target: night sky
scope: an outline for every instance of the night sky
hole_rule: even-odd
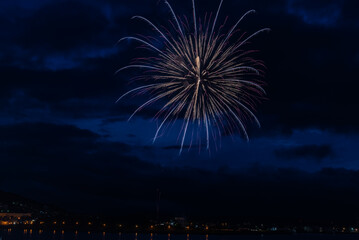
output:
[[[258,117],[262,124],[261,130],[249,124],[249,143],[239,135],[230,136],[223,134],[217,149],[212,148],[210,153],[194,147],[179,155],[178,126],[162,135],[158,142],[151,143],[159,123],[151,118],[156,112],[156,106],[145,109],[128,123],[127,118],[146,98],[128,98],[115,105],[116,99],[131,88],[128,80],[137,72],[128,71],[115,75],[116,70],[130,63],[131,59],[142,54],[143,50],[135,48],[139,45],[130,41],[115,45],[120,38],[139,33],[149,35],[154,34],[147,25],[130,18],[135,15],[145,16],[157,24],[167,25],[171,15],[164,2],[155,0],[10,0],[0,0],[0,190],[18,194],[34,200],[55,205],[74,212],[132,217],[136,216],[155,218],[156,188],[161,192],[161,215],[212,219],[219,217],[234,219],[274,217],[298,219],[312,219],[336,220],[359,219],[359,116],[358,112],[359,66],[359,4],[357,0],[280,0],[276,1],[256,0],[225,0],[220,16],[220,23],[228,16],[228,27],[234,24],[247,10],[254,9],[258,11],[241,22],[241,31],[251,33],[263,27],[269,27],[273,30],[253,39],[251,47],[260,50],[257,56],[265,62],[267,69],[265,75],[267,98],[258,109]],[[196,0],[199,16],[216,11],[219,1]],[[191,0],[171,1],[172,5],[178,14],[191,16]]]

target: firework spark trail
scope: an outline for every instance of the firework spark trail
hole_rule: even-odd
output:
[[[216,33],[216,26],[223,1],[220,2],[213,21],[206,16],[203,25],[201,19],[197,20],[195,0],[192,0],[193,20],[193,33],[186,17],[185,22],[177,16],[169,2],[165,1],[175,22],[170,21],[175,33],[163,28],[158,27],[145,17],[139,16],[131,17],[144,22],[153,28],[163,41],[164,47],[159,49],[150,38],[144,38],[128,36],[123,38],[118,41],[133,40],[157,54],[155,58],[138,58],[135,63],[119,69],[116,73],[128,69],[147,69],[141,76],[141,85],[145,82],[150,81],[150,83],[133,89],[122,95],[116,102],[133,93],[142,94],[147,93],[153,96],[134,111],[129,120],[139,111],[145,107],[160,101],[165,102],[160,111],[156,114],[156,118],[163,118],[153,138],[153,142],[157,139],[164,125],[173,123],[179,118],[183,118],[184,123],[180,132],[181,138],[180,154],[182,151],[190,124],[197,125],[199,130],[204,124],[207,151],[210,147],[210,135],[215,139],[228,130],[233,133],[234,129],[238,129],[248,141],[248,136],[245,121],[249,118],[253,119],[260,128],[260,124],[255,114],[255,107],[265,93],[261,83],[253,75],[261,77],[263,64],[249,56],[254,51],[245,51],[241,48],[251,39],[261,33],[270,30],[266,27],[255,32],[244,39],[244,33],[234,44],[229,41],[236,34],[238,26],[244,18],[255,11],[251,10],[245,13],[226,34],[219,33],[225,24],[220,26]]]

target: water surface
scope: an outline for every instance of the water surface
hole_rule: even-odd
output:
[[[123,234],[123,233],[89,232],[63,231],[59,230],[55,231],[29,230],[12,230],[2,229],[0,232],[0,240],[359,240],[359,235],[353,234],[302,234],[280,235],[267,234],[261,235],[187,235],[165,234],[143,234],[129,233]]]

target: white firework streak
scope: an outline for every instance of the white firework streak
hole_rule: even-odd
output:
[[[220,34],[223,24],[216,32],[216,26],[223,0],[220,1],[214,20],[209,19],[202,25],[201,20],[197,19],[195,1],[192,0],[193,18],[193,27],[186,25],[175,13],[169,2],[165,1],[176,24],[171,23],[175,33],[171,33],[168,29],[164,31],[146,18],[141,16],[135,16],[131,18],[140,20],[151,26],[163,41],[164,47],[160,48],[146,38],[128,36],[118,41],[133,40],[155,53],[155,57],[137,59],[135,63],[119,69],[116,73],[129,69],[147,70],[142,72],[140,86],[129,91],[122,95],[116,102],[121,101],[124,97],[137,93],[148,93],[153,96],[133,112],[129,119],[145,107],[160,101],[165,101],[164,105],[156,116],[163,117],[153,139],[153,143],[157,139],[164,125],[182,118],[184,122],[181,132],[180,154],[182,152],[188,130],[189,125],[195,123],[199,126],[205,126],[206,145],[208,151],[210,147],[210,135],[215,139],[217,130],[219,136],[225,132],[233,133],[235,128],[242,133],[248,142],[249,139],[245,123],[248,118],[253,119],[260,128],[260,124],[255,114],[256,103],[260,102],[265,93],[262,82],[256,79],[261,78],[263,63],[248,56],[252,51],[243,51],[243,45],[259,34],[271,30],[267,28],[260,29],[244,39],[240,38],[235,41],[231,40],[237,31],[238,26],[246,16],[256,11],[252,10],[247,11],[226,34]]]

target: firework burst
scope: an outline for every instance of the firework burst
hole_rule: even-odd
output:
[[[264,66],[261,61],[251,58],[253,51],[243,50],[248,41],[258,34],[270,30],[266,27],[250,35],[243,34],[235,41],[233,36],[238,33],[238,26],[245,17],[255,11],[251,10],[245,13],[228,32],[222,33],[225,24],[216,27],[218,17],[223,1],[221,1],[215,16],[205,17],[203,22],[196,17],[195,1],[192,0],[193,8],[193,23],[189,24],[188,19],[178,17],[169,3],[164,1],[171,13],[173,18],[170,22],[173,29],[169,30],[163,27],[158,27],[149,20],[141,16],[136,16],[132,18],[143,21],[151,27],[158,35],[163,47],[158,47],[153,39],[144,37],[126,37],[119,40],[133,40],[155,53],[153,57],[135,59],[134,64],[121,68],[117,72],[132,68],[140,69],[141,73],[135,81],[140,82],[140,86],[127,92],[120,97],[117,102],[127,96],[147,93],[152,97],[134,111],[129,120],[139,111],[152,104],[161,102],[162,106],[155,118],[160,119],[159,125],[155,134],[153,141],[157,139],[166,126],[180,119],[184,122],[179,135],[179,140],[181,144],[180,154],[183,148],[187,135],[191,135],[191,144],[194,133],[189,134],[189,125],[195,126],[200,140],[205,135],[206,148],[210,148],[211,139],[215,140],[225,132],[229,134],[239,130],[248,141],[248,136],[245,123],[253,119],[259,127],[261,125],[254,113],[256,105],[265,93],[260,80]]]

